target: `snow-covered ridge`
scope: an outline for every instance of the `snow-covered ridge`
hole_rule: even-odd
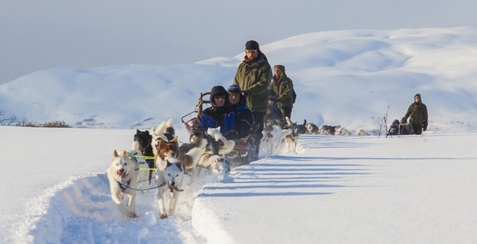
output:
[[[477,99],[477,85],[474,81],[477,74],[477,30],[469,27],[451,28],[405,29],[387,31],[377,30],[356,30],[321,32],[305,34],[270,43],[262,43],[261,50],[266,54],[271,65],[284,64],[287,72],[294,82],[298,97],[293,113],[293,120],[300,123],[304,120],[318,124],[342,125],[352,131],[363,128],[369,131],[377,129],[376,123],[386,112],[390,105],[389,119],[402,118],[415,93],[420,93],[429,110],[429,130],[439,132],[466,131],[476,131]],[[0,99],[1,109],[17,117],[39,122],[60,120],[77,127],[104,128],[149,128],[172,117],[178,123],[181,116],[192,110],[197,101],[200,92],[209,91],[213,85],[230,85],[243,54],[233,57],[219,57],[181,66],[149,66],[139,65],[104,67],[92,69],[60,68],[35,72],[0,86]]]

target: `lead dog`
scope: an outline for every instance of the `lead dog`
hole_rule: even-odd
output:
[[[178,196],[178,192],[182,191],[184,190],[179,189],[178,186],[182,180],[184,173],[180,164],[176,158],[172,157],[166,157],[162,162],[158,163],[159,167],[157,173],[157,178],[159,189],[157,194],[160,216],[161,219],[167,218],[169,213],[170,216],[174,213],[176,201]],[[169,190],[169,196],[167,204],[167,209],[164,203],[164,196],[167,190]]]
[[[135,206],[135,201],[137,185],[137,174],[136,167],[133,161],[128,157],[128,153],[124,150],[120,156],[115,149],[114,150],[113,159],[109,168],[108,169],[107,174],[110,186],[111,197],[121,213],[126,216],[130,218],[136,218],[137,216]],[[126,206],[123,205],[122,201],[125,195],[128,196],[128,201]]]
[[[139,184],[140,188],[144,188],[151,184],[154,169],[155,170],[153,149],[151,144],[152,142],[152,136],[148,130],[142,131],[137,129],[134,138],[132,145],[132,149],[133,153],[130,155],[139,165],[141,169],[139,173],[142,180]],[[148,174],[148,180],[145,180],[143,176],[144,174]],[[146,163],[149,169],[143,169]]]

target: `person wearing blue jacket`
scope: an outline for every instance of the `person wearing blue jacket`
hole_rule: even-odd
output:
[[[241,88],[237,85],[232,85],[228,87],[229,99],[229,113],[234,113],[235,120],[235,124],[233,129],[231,130],[225,135],[227,139],[241,139],[245,138],[249,136],[251,127],[254,123],[254,117],[251,111],[247,106],[245,97],[242,93]]]
[[[227,90],[222,86],[214,86],[211,90],[210,94],[210,98],[211,106],[203,110],[198,116],[194,128],[200,131],[205,131],[209,128],[216,128],[220,126],[220,132],[224,135],[229,131],[233,129],[235,125],[235,114],[230,112],[230,110]]]

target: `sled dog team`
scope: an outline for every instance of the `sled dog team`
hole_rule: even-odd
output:
[[[137,130],[132,146],[132,151],[124,150],[120,152],[114,150],[112,160],[107,172],[112,199],[122,214],[130,218],[136,218],[135,199],[138,191],[158,188],[157,196],[160,218],[163,219],[174,213],[178,192],[183,191],[179,188],[186,173],[193,179],[199,176],[199,171],[204,170],[208,173],[229,172],[231,167],[222,160],[223,155],[231,152],[235,144],[233,140],[227,140],[220,132],[220,128],[208,129],[205,136],[192,135],[190,143],[185,143],[180,146],[171,120],[160,124],[151,134]],[[214,145],[218,147],[218,155],[211,152]],[[165,205],[165,197],[168,193],[168,201]]]
[[[209,174],[222,172],[230,173],[230,164],[223,158],[234,150],[235,141],[226,139],[220,132],[220,128],[210,128],[204,133],[193,133],[188,143],[180,145],[173,126],[171,119],[162,123],[155,129],[143,131],[137,130],[132,143],[132,150],[114,151],[112,160],[107,172],[112,199],[122,214],[129,218],[136,218],[135,201],[137,192],[157,188],[157,198],[160,218],[163,219],[174,213],[178,193],[184,190],[178,188],[182,185],[183,177],[187,174],[192,180],[201,176],[200,171]],[[278,151],[287,152],[296,152],[298,136],[300,134],[317,134],[334,135],[336,131],[341,135],[350,135],[342,126],[324,126],[320,129],[315,124],[305,122],[301,125],[291,121],[288,117],[284,117],[286,123],[283,128],[279,125],[272,123],[265,124],[263,131],[263,137],[260,146],[263,153],[270,155]]]

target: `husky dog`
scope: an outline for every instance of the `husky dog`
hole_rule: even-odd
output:
[[[222,135],[220,131],[220,127],[216,127],[218,128],[208,128],[207,133],[209,135],[219,144],[219,148],[218,153],[220,155],[224,155],[230,153],[233,149],[235,145],[235,141],[233,140],[228,140]]]
[[[175,135],[175,131],[172,124],[172,118],[169,121],[163,122],[154,130],[152,142],[151,144],[152,146],[154,156],[162,161],[167,157],[173,157],[178,158],[180,155],[178,139]],[[156,159],[155,164],[156,169],[158,167]]]
[[[282,137],[283,132],[282,128],[279,124],[271,123],[267,123],[264,127],[263,131],[262,132],[263,136],[260,145],[263,150],[259,150],[265,152],[269,155],[271,155],[278,150]]]
[[[168,119],[170,120],[163,122],[160,124],[158,126],[154,131],[154,129],[150,130],[153,131],[152,138],[153,136],[151,145],[153,150],[153,154],[157,156],[158,154],[157,149],[160,141],[165,142],[169,142],[173,140],[176,136],[175,135],[175,130],[173,126],[172,119]]]
[[[306,134],[319,134],[319,128],[316,124],[312,123],[308,123],[305,125],[306,129]]]
[[[357,131],[357,135],[360,136],[369,136],[370,134],[363,129],[358,129]]]
[[[157,171],[157,178],[159,189],[157,194],[160,216],[161,219],[167,218],[169,213],[170,216],[174,213],[177,197],[177,193],[184,190],[178,188],[179,183],[182,181],[184,174],[182,167],[176,158],[172,157],[166,157],[163,161],[159,163],[159,167]],[[168,189],[169,191],[169,196],[167,204],[167,209],[164,203],[164,195]]]
[[[338,135],[345,136],[350,136],[351,134],[351,132],[344,127],[339,126],[339,127],[336,128],[337,132]]]
[[[235,142],[234,140],[228,140],[222,135],[220,131],[220,127],[215,128],[208,128],[208,129],[206,134],[212,138],[212,144],[218,145],[218,147],[209,152],[208,155],[206,154],[203,155],[197,165],[202,165],[207,167],[216,165],[214,168],[224,172],[229,173],[231,169],[230,163],[228,161],[224,160],[227,154],[231,153],[234,150]]]
[[[145,156],[154,156],[151,144],[152,142],[152,136],[149,132],[148,130],[142,131],[138,129],[137,129],[133,139],[132,148],[132,150]]]
[[[287,125],[287,129],[283,130],[282,136],[281,143],[286,151],[289,151],[296,152],[297,141],[298,139],[297,126],[297,122],[293,123],[288,117],[285,117],[285,118]]]
[[[140,168],[139,177],[143,180],[140,180],[140,188],[145,188],[142,183],[146,183],[147,180],[149,184],[151,184],[153,173],[155,167],[154,162],[154,155],[152,145],[152,136],[148,130],[142,131],[137,129],[133,139],[132,148],[133,154],[129,156],[131,156],[133,160],[135,160],[137,164],[139,164]],[[148,180],[145,179],[144,175],[149,175]],[[144,168],[143,165],[148,165],[149,169]]]
[[[135,208],[135,202],[137,183],[137,174],[136,167],[133,161],[129,158],[126,150],[124,150],[120,156],[115,149],[114,150],[113,159],[109,168],[108,169],[107,174],[110,186],[111,196],[112,199],[122,214],[130,218],[136,218],[137,216]],[[125,194],[129,197],[127,205],[125,207],[122,203],[122,200]]]
[[[190,143],[185,143],[181,145],[181,155],[180,159],[187,169],[197,166],[210,169],[222,170],[227,173],[230,171],[230,165],[223,160],[226,156],[234,150],[235,144],[235,140],[228,140],[220,133],[220,127],[215,128],[210,128],[205,132],[196,132],[191,135]],[[198,152],[196,148],[200,149]]]
[[[320,130],[320,134],[325,135],[335,135],[336,130],[337,126],[323,125],[322,126]]]
[[[300,134],[307,134],[307,129],[306,124],[307,126],[307,121],[305,118],[303,124],[297,124],[297,133]]]

